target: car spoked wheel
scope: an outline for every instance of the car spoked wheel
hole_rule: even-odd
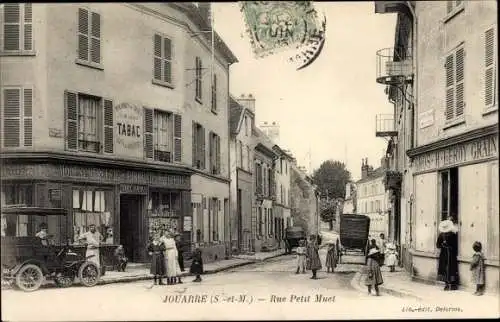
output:
[[[84,262],[80,267],[79,271],[78,276],[80,280],[83,285],[89,287],[94,286],[97,284],[99,277],[99,269],[96,264],[95,264],[91,262]]]
[[[34,291],[38,289],[42,284],[44,279],[42,270],[36,265],[32,264],[29,264],[22,267],[21,268],[16,275],[16,286],[20,289],[26,292]]]

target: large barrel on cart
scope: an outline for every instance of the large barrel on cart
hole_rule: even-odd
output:
[[[347,254],[348,251],[353,251],[360,252],[364,255],[366,255],[370,224],[370,219],[368,216],[355,214],[344,214],[340,216],[340,246],[343,254]]]

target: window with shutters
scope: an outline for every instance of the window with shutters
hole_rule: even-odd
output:
[[[202,71],[203,69],[202,62],[201,58],[197,57],[195,59],[195,98],[201,105],[202,101]]]
[[[498,81],[496,68],[497,62],[497,29],[494,27],[485,31],[484,38],[485,48],[484,69],[485,67],[484,74],[485,85],[484,90],[484,99],[485,107],[488,111],[493,110],[498,108],[498,95],[497,91],[498,85]]]
[[[199,169],[205,169],[206,156],[205,145],[205,131],[204,127],[200,124],[193,122],[193,134],[192,139],[193,153],[192,151],[193,167]]]
[[[262,176],[262,166],[260,163],[256,162],[255,167],[256,189],[256,193],[258,194],[262,194],[263,192],[262,181],[263,183]]]
[[[446,16],[444,21],[445,23],[451,19],[464,10],[464,2],[466,1],[460,0],[449,0],[445,2],[446,4]]]
[[[216,175],[221,173],[221,164],[220,137],[216,133],[212,132],[210,132],[209,139],[209,165],[210,173],[212,174],[216,174]]]
[[[66,128],[66,150],[99,153],[114,153],[113,113],[113,101],[88,94],[65,91],[65,98]]]
[[[445,75],[446,77],[445,82],[446,86],[445,95],[446,98],[445,103],[445,112],[446,126],[457,121],[462,121],[464,116],[465,100],[464,93],[465,95],[465,50],[463,45],[458,46],[453,52],[446,56],[445,65]]]
[[[264,220],[262,211],[262,207],[258,207],[258,236],[262,236],[264,232]]]
[[[2,94],[3,98],[2,103],[2,111],[3,147],[6,148],[32,147],[33,141],[33,120],[32,116],[33,102],[33,89],[24,87],[2,87]]]
[[[34,54],[33,35],[33,28],[32,5],[31,3],[22,4],[18,3],[5,3],[3,6],[2,22],[3,27],[2,48],[3,52],[7,54],[21,55],[25,54],[30,55]]]
[[[172,52],[173,54],[172,40],[168,37],[159,34],[155,34],[153,38],[153,83],[166,86],[172,88],[173,83],[172,78]]]
[[[101,42],[101,17],[99,13],[91,11],[85,8],[78,8],[78,52],[77,63],[102,69]]]
[[[211,89],[211,96],[212,94],[211,101],[211,111],[213,112],[217,112],[217,75],[214,74],[213,77]]]
[[[173,146],[173,119],[172,114],[156,110],[154,112],[154,159],[159,161],[168,162],[172,162]]]
[[[250,173],[252,170],[252,163],[251,150],[249,146],[247,146],[248,163],[247,165],[248,169],[247,169]]]

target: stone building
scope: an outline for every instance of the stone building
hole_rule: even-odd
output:
[[[276,194],[276,199],[274,205],[275,220],[274,225],[275,225],[274,234],[276,239],[280,242],[283,240],[284,231],[285,227],[290,226],[292,218],[291,219],[290,199],[291,165],[293,158],[288,152],[277,145],[274,145],[273,149],[277,155],[277,158],[275,162]],[[279,247],[284,247],[284,243],[279,243]]]
[[[290,184],[291,194],[291,206],[292,226],[302,226],[308,235],[318,233],[320,221],[319,206],[319,194],[311,178],[306,173],[304,168],[298,166],[295,159],[293,160],[291,168]]]
[[[497,3],[493,1],[446,1],[434,2],[404,1],[376,1],[375,6],[378,13],[396,12],[397,18],[394,57],[385,64],[391,69],[385,71],[385,82],[389,87],[390,100],[399,96],[399,102],[395,107],[395,115],[406,123],[406,132],[397,129],[392,142],[401,152],[399,169],[402,186],[400,198],[401,208],[406,210],[402,234],[406,239],[409,254],[406,266],[415,277],[432,280],[436,279],[437,255],[436,242],[439,221],[450,216],[457,221],[459,228],[459,248],[458,253],[460,281],[465,286],[472,286],[469,267],[473,251],[472,243],[477,240],[482,242],[486,259],[487,288],[498,291],[499,283],[498,134],[498,69]]]
[[[238,60],[216,33],[213,69],[211,62],[211,42],[209,4],[175,3],[134,4],[116,3],[75,3],[55,4],[5,3],[0,8],[1,25],[0,50],[2,131],[2,203],[65,208],[69,214],[69,226],[49,221],[49,230],[56,232],[59,225],[71,235],[86,230],[90,224],[96,224],[103,233],[108,226],[114,229],[114,244],[123,244],[130,260],[136,262],[147,261],[145,246],[153,231],[164,228],[177,229],[188,245],[204,247],[207,261],[225,257],[228,235],[226,222],[229,218],[229,66]],[[34,234],[35,225],[30,222],[21,234]]]

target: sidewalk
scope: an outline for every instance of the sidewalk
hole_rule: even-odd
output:
[[[242,255],[234,256],[230,259],[217,261],[215,262],[204,264],[204,274],[214,274],[226,270],[262,261],[283,255],[285,250],[275,250],[277,251],[269,252],[257,253],[250,255]],[[126,272],[108,271],[106,273],[100,280],[98,284],[102,285],[105,284],[136,281],[153,279],[149,272],[149,265],[139,265],[135,267],[133,266],[127,267]],[[186,266],[186,271],[180,276],[189,276],[189,266]]]
[[[383,265],[382,270],[384,283],[380,287],[380,291],[394,296],[405,298],[410,298],[421,301],[449,300],[456,302],[465,302],[476,301],[484,303],[491,303],[498,306],[498,302],[499,294],[487,293],[482,296],[477,296],[473,295],[473,290],[464,289],[455,291],[443,291],[442,285],[432,285],[413,280],[407,272],[398,267],[396,272],[389,272],[388,268]],[[357,273],[353,280],[352,286],[366,294],[368,288],[363,284],[366,276],[362,271]]]

